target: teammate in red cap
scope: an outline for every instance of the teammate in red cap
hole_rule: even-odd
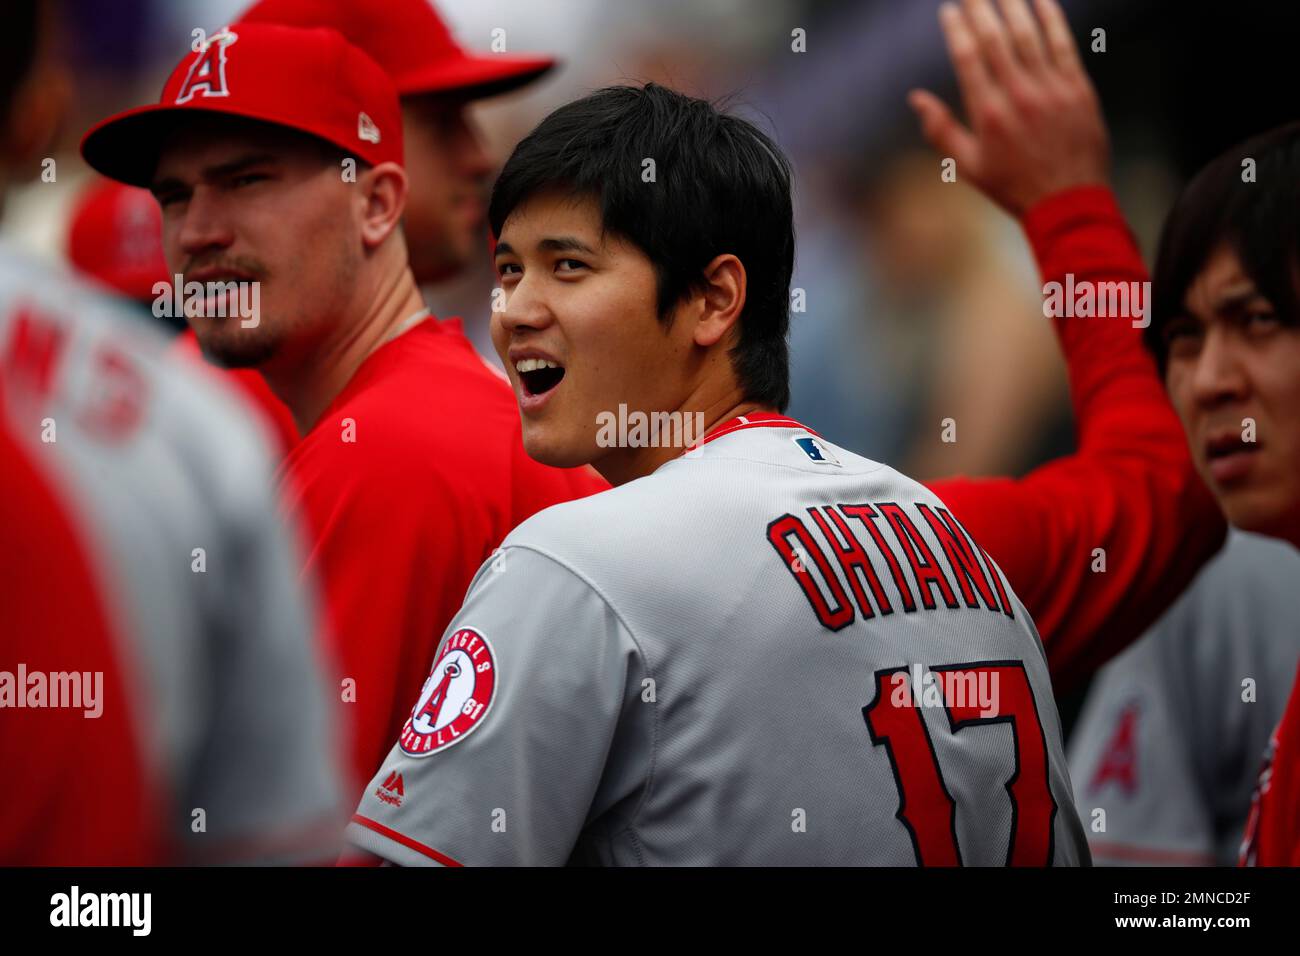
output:
[[[187,316],[206,355],[228,366],[256,368],[290,409],[304,437],[285,462],[286,491],[313,531],[309,565],[323,580],[343,683],[339,699],[354,731],[353,767],[360,782],[372,773],[401,724],[443,628],[458,606],[470,578],[512,527],[538,509],[603,487],[584,472],[543,467],[525,456],[510,388],[483,364],[462,334],[428,317],[412,274],[400,224],[407,194],[398,99],[389,79],[372,60],[333,31],[247,22],[222,32],[178,64],[158,104],[123,113],[91,129],[82,143],[89,164],[124,182],[149,185],[162,207],[164,248],[173,272],[206,286]]]
[[[455,277],[483,252],[486,245],[486,184],[493,167],[467,110],[472,101],[507,92],[534,81],[554,68],[553,58],[506,54],[478,55],[461,48],[428,0],[379,0],[361,5],[351,0],[262,0],[248,9],[237,22],[335,28],[386,70],[400,96],[409,191],[403,221],[411,270],[421,286]],[[227,374],[268,415],[286,449],[298,441],[288,411],[256,374],[233,368]],[[193,333],[185,333],[178,346],[190,355],[199,353]]]
[[[161,246],[161,219],[157,203],[148,190],[104,179],[92,182],[77,200],[70,223],[67,247],[68,259],[78,270],[155,313],[153,307],[159,298],[159,286],[172,283]],[[245,369],[231,369],[226,376],[251,401],[256,413],[271,430],[279,456],[283,456],[299,441],[298,431],[287,407],[275,397],[258,373]],[[171,315],[169,310],[155,316],[163,325],[184,332],[177,340],[177,352],[197,362],[202,360],[198,344],[182,315]]]

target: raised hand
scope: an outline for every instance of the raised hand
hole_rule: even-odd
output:
[[[1109,140],[1095,91],[1082,65],[1068,24],[1057,0],[1035,0],[1033,13],[1025,0],[999,0],[1000,16],[991,0],[962,0],[961,4],[946,2],[939,8],[939,19],[958,80],[969,126],[963,125],[937,96],[926,90],[913,90],[907,99],[920,118],[924,136],[939,153],[956,161],[958,177],[970,182],[1010,213],[1019,216],[1041,198],[1071,186],[1109,182]]]

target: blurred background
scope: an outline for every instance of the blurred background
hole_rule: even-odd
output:
[[[914,86],[928,87],[951,101],[955,89],[935,15],[939,0],[517,0],[441,0],[436,4],[464,47],[487,52],[499,28],[509,52],[557,55],[563,64],[538,84],[473,105],[474,118],[496,162],[553,107],[606,84],[651,79],[709,98],[731,96],[732,108],[762,124],[785,147],[795,164],[798,247],[794,286],[804,292],[805,311],[792,314],[793,415],[839,444],[923,478],[947,474],[1019,474],[1070,447],[1071,429],[1063,371],[1041,303],[1036,272],[1017,225],[961,183],[941,183],[938,157],[925,148],[903,97]],[[1220,3],[1165,0],[1063,0],[1113,133],[1115,187],[1149,260],[1162,218],[1186,176],[1214,154],[1250,134],[1295,117],[1291,4],[1260,0]],[[234,0],[64,0],[64,43],[76,75],[76,96],[57,154],[58,181],[32,184],[11,194],[2,229],[12,241],[55,258],[79,246],[69,226],[92,180],[75,150],[82,133],[95,121],[119,109],[155,100],[168,73],[189,48],[195,27],[211,33],[237,17],[247,4]],[[426,291],[435,315],[462,317],[473,340],[495,362],[486,333],[493,276],[485,241],[483,261],[466,275]],[[946,417],[957,422],[957,442],[940,440]],[[81,241],[80,258],[96,256],[94,237]],[[148,208],[135,216],[139,230],[152,229]],[[795,30],[805,31],[806,51],[793,50]]]

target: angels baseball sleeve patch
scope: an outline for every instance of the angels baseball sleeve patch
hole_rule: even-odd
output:
[[[458,742],[479,726],[489,713],[497,685],[496,658],[487,638],[475,628],[463,627],[454,632],[443,645],[410,716],[404,724],[399,740],[400,751],[412,757],[425,757],[443,750]]]

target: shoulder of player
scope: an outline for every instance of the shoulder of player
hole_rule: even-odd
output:
[[[393,352],[378,353],[360,369],[341,395],[303,439],[318,454],[336,454],[349,459],[349,467],[388,469],[395,458],[407,469],[442,471],[474,470],[475,464],[487,461],[508,465],[508,448],[501,440],[502,433],[518,433],[518,412],[507,384],[491,374],[476,355],[463,355],[457,347],[439,345],[437,333],[411,331],[421,337]],[[364,456],[352,456],[351,452],[364,449]]]
[[[242,398],[209,370],[170,352],[170,340],[127,306],[57,265],[38,263],[5,247],[0,254],[0,351],[19,363],[18,353],[29,347],[38,362],[52,333],[59,341],[51,360],[56,363],[55,383],[42,401],[60,428],[83,434],[94,443],[152,443],[161,445],[203,495],[239,501],[239,488],[254,481],[266,484],[269,436],[248,421]],[[105,417],[111,408],[119,417]]]

